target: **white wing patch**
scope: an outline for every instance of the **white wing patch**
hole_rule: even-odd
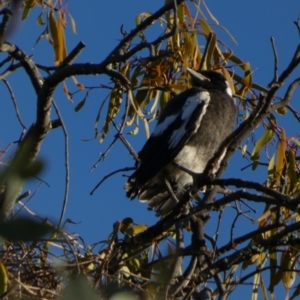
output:
[[[231,98],[233,94],[229,84],[226,80],[225,82],[227,86],[226,91],[226,92]]]
[[[192,97],[189,97],[186,101],[182,109],[181,117],[182,123],[182,125],[178,129],[173,132],[170,138],[169,143],[170,148],[175,148],[178,144],[185,134],[186,130],[186,126],[190,119],[194,111],[201,102],[204,102],[203,108],[198,118],[195,123],[195,132],[197,131],[200,125],[202,119],[205,113],[210,100],[210,95],[207,91],[203,91],[203,92],[198,93]]]
[[[156,126],[155,130],[153,131],[152,135],[155,136],[162,134],[169,126],[172,122],[176,119],[177,115],[171,115],[167,117],[166,117],[163,122],[162,122]]]

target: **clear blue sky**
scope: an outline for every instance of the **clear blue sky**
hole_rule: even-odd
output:
[[[77,114],[74,110],[75,105],[84,98],[84,92],[74,98],[75,103],[71,105],[62,92],[61,86],[55,94],[55,100],[60,109],[69,134],[70,146],[71,186],[66,216],[79,225],[68,225],[67,229],[72,232],[77,232],[89,243],[105,240],[111,231],[114,222],[130,216],[137,223],[154,224],[156,218],[153,212],[147,211],[146,205],[140,203],[136,200],[130,201],[126,198],[123,188],[126,179],[119,174],[108,180],[91,197],[89,194],[96,184],[108,173],[119,168],[133,165],[133,161],[119,141],[95,172],[89,173],[94,163],[98,160],[100,152],[104,152],[112,139],[114,128],[103,144],[99,144],[98,140],[83,143],[82,139],[91,139],[94,135],[93,127],[98,109],[108,92],[104,90],[92,93],[83,109]],[[281,1],[257,1],[233,0],[229,1],[207,1],[210,9],[223,26],[227,28],[239,43],[236,47],[224,32],[218,30],[219,37],[232,47],[236,55],[245,61],[249,61],[254,72],[254,81],[265,86],[272,79],[274,61],[269,37],[274,36],[279,57],[279,72],[287,65],[299,41],[299,35],[293,21],[297,20],[300,9],[299,0]],[[73,0],[69,0],[68,8],[77,23],[77,35],[72,34],[68,28],[67,44],[69,51],[81,40],[87,45],[76,62],[101,62],[116,45],[121,37],[120,27],[123,23],[125,31],[129,31],[135,27],[135,17],[142,12],[155,12],[165,1],[116,0],[112,1],[85,1],[84,5]],[[57,221],[60,214],[64,192],[64,156],[63,135],[61,129],[56,129],[47,136],[43,144],[40,156],[46,163],[45,171],[40,175],[50,186],[43,185],[28,205],[33,211]],[[53,65],[53,51],[45,39],[32,49],[36,39],[43,29],[37,26],[32,18],[37,18],[38,10],[31,12],[29,18],[19,29],[10,41],[25,50],[27,54],[31,54],[37,63]],[[8,78],[14,90],[23,120],[28,128],[34,120],[36,98],[27,77],[19,72],[17,76],[12,76]],[[0,145],[2,149],[13,140],[17,140],[21,131],[13,111],[12,103],[6,90],[2,84],[1,89],[1,98],[2,108],[0,112]],[[250,170],[240,174],[239,169],[246,165],[246,161],[240,159],[239,153],[232,160],[227,176],[246,178],[254,174]],[[109,82],[109,78],[102,76],[97,77],[79,77],[79,81],[88,86]],[[288,137],[299,133],[299,124],[279,117],[280,125],[288,127]],[[146,140],[142,129],[138,137],[128,137],[136,150],[140,149]],[[299,92],[292,102],[293,107],[300,111]],[[27,186],[33,192],[40,182],[33,181]],[[67,83],[70,91],[76,90],[70,79]],[[104,120],[104,112],[100,120],[100,130]],[[265,169],[261,169],[261,178],[265,176]],[[242,233],[237,227],[236,236]],[[299,70],[295,76],[300,76]],[[1,60],[6,57],[2,54]]]

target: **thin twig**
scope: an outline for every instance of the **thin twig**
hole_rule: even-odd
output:
[[[26,132],[27,128],[23,122],[19,111],[15,96],[11,87],[9,83],[6,79],[2,79],[2,80],[6,86],[10,94],[11,99],[13,103],[17,118],[22,128],[23,128],[22,133],[23,135]],[[22,140],[22,135],[21,138]]]
[[[13,58],[10,56],[9,56],[6,58],[1,62],[0,63],[0,68],[4,66],[6,63],[10,62]]]
[[[91,169],[90,172],[97,167],[100,162],[104,160],[107,155],[113,147],[116,142],[118,138],[116,135],[113,140],[107,148],[104,153],[98,153],[101,154],[100,157]]]
[[[300,114],[293,108],[289,105],[285,106],[288,108],[286,109],[289,109],[292,113],[299,123],[300,123]]]
[[[268,86],[268,87],[272,87],[273,84],[276,83],[274,84],[278,83],[278,56],[275,44],[275,41],[273,37],[270,38],[273,52],[274,56],[274,76],[271,82]]]
[[[100,182],[96,185],[90,193],[90,195],[94,195],[92,194],[96,191],[95,190],[99,188],[102,183],[110,177],[118,173],[123,172],[131,171],[135,169],[134,167],[124,167],[126,168],[119,169],[112,172],[103,177]]]
[[[61,228],[65,214],[67,207],[69,191],[69,183],[70,179],[69,174],[70,170],[69,169],[69,148],[68,135],[67,130],[62,117],[58,108],[53,98],[52,102],[53,106],[58,117],[61,122],[62,130],[63,130],[65,147],[64,146],[65,160],[65,187],[63,203],[60,217],[57,228],[58,230]]]
[[[8,21],[9,21],[13,14],[13,13],[9,8],[5,8],[0,11],[1,16],[2,14],[3,16],[3,18],[1,23],[0,24],[0,44],[2,44],[5,39],[5,35],[6,35]]]
[[[121,41],[115,48],[108,56],[107,59],[114,60],[111,62],[119,61],[123,61],[127,59],[139,51],[145,48],[150,44],[155,45],[159,43],[165,39],[171,36],[176,32],[177,26],[177,18],[174,18],[175,21],[172,30],[168,33],[150,43],[141,43],[134,47],[134,48],[127,52],[127,48],[130,42],[138,36],[140,32],[142,32],[151,25],[154,21],[158,20],[161,16],[172,9],[177,10],[177,5],[178,5],[184,2],[184,0],[176,0],[167,4],[161,8],[153,14],[147,18],[139,25],[134,29],[124,38]]]
[[[17,201],[21,204],[21,206],[14,214],[14,216],[18,215],[18,214],[29,202],[36,194],[40,188],[42,184],[41,182],[40,182],[36,189],[34,191],[27,200],[26,202],[25,200],[24,204],[21,200],[21,199]]]
[[[115,123],[113,119],[112,122],[112,123],[115,128],[118,132],[115,136],[117,138],[119,138],[124,145],[128,150],[131,155],[133,156],[136,161],[139,161],[138,155],[128,141],[124,136],[122,132]],[[121,126],[120,129],[122,126],[121,124]]]
[[[22,65],[21,63],[12,63],[9,67],[0,74],[0,78],[1,80],[4,79],[13,72],[23,66]]]
[[[209,182],[213,185],[219,185],[224,186],[231,185],[235,186],[239,188],[245,188],[254,189],[265,194],[275,198],[276,199],[283,199],[283,201],[289,201],[290,198],[287,196],[263,185],[257,182],[252,181],[248,181],[236,178],[230,178],[226,179],[216,179]]]

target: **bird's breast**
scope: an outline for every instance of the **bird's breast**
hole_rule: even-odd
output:
[[[193,172],[201,173],[204,170],[206,163],[203,159],[203,154],[200,148],[195,146],[185,145],[181,151],[179,152],[174,161],[179,165],[184,167],[184,168],[188,169]]]

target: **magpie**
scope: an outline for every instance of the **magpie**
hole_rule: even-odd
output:
[[[197,72],[187,67],[188,74],[190,74],[192,87],[172,98],[164,107],[159,117],[156,127],[139,154],[139,162],[136,170],[129,178],[125,185],[126,195],[133,200],[137,195],[141,202],[148,202],[148,208],[156,211],[157,215],[162,215],[170,212],[175,204],[182,198],[186,191],[193,183],[193,177],[190,173],[203,173],[207,163],[214,155],[225,138],[233,131],[236,115],[236,109],[230,87],[224,76],[215,71],[205,71]],[[221,160],[227,152],[225,150],[219,162],[214,168],[213,173],[217,172]]]

